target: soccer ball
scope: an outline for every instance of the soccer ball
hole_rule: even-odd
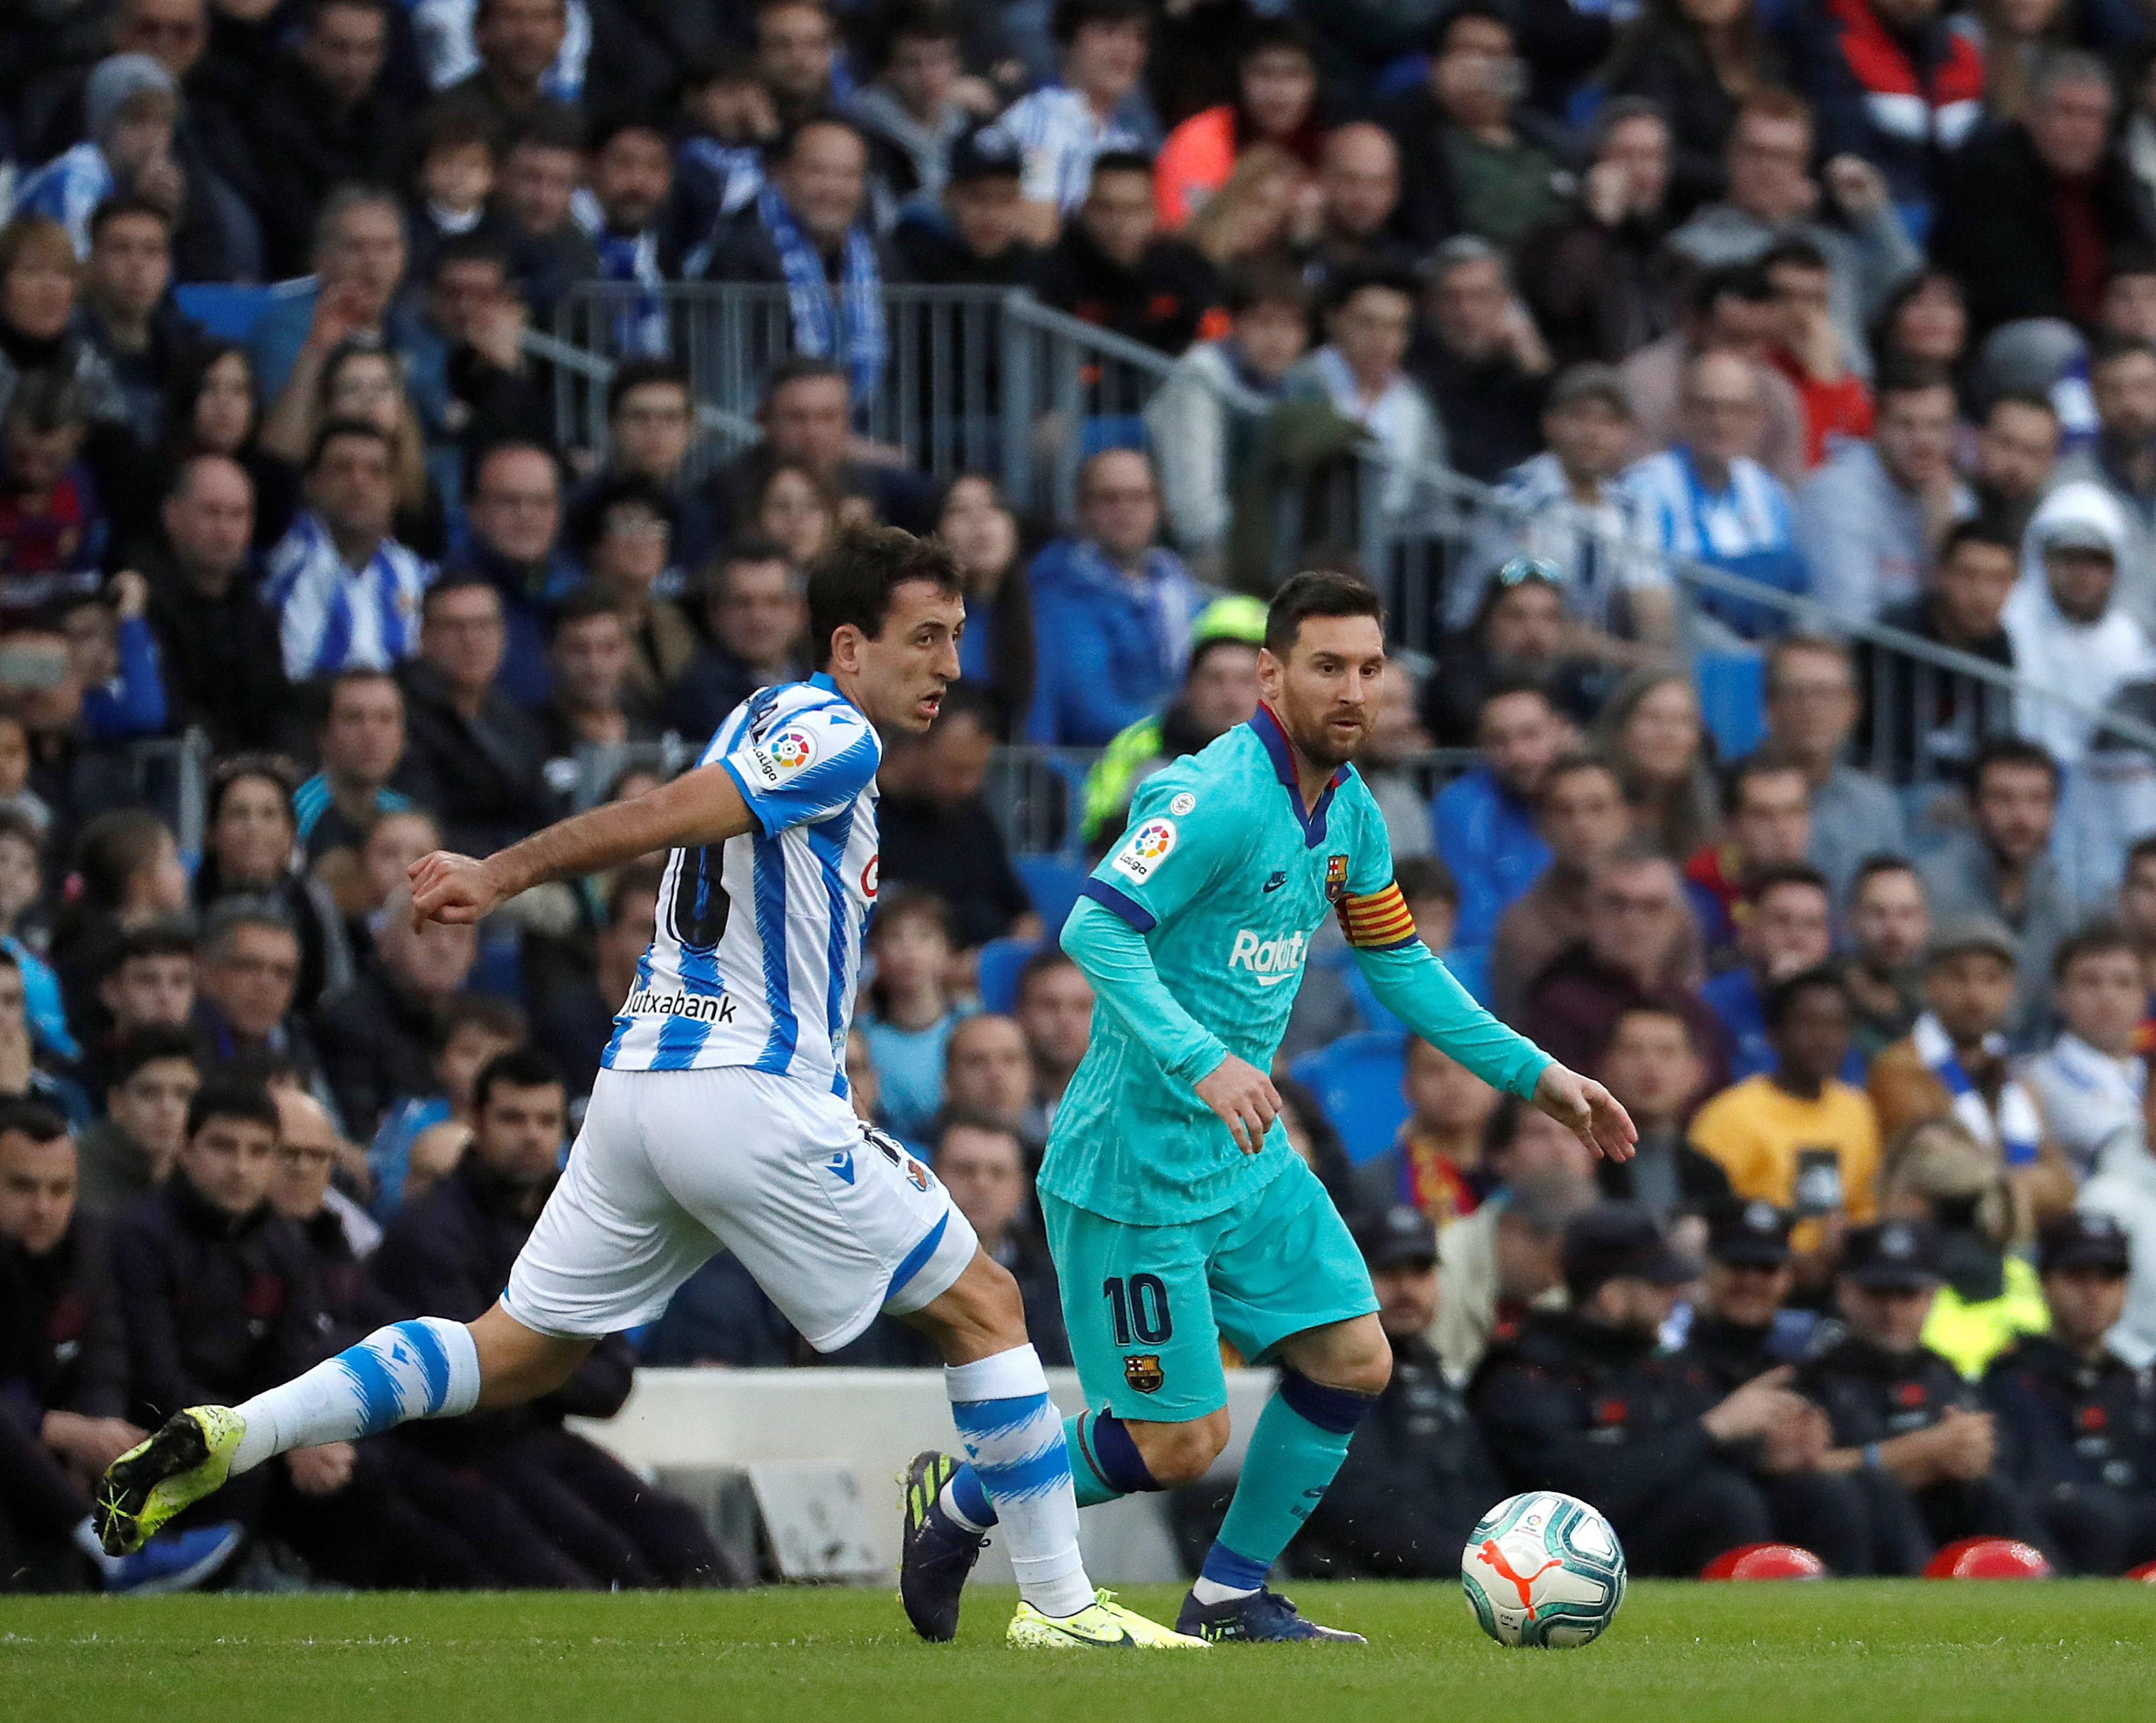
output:
[[[1621,1605],[1627,1583],[1625,1556],[1612,1525],[1597,1510],[1573,1497],[1553,1491],[1533,1491],[1513,1496],[1494,1507],[1477,1525],[1462,1556],[1462,1585],[1469,1603],[1484,1632],[1504,1645],[1562,1648],[1585,1645],[1602,1633]]]

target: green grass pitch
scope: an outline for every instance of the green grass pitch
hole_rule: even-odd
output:
[[[1291,1587],[1308,1613],[1367,1633],[1370,1648],[1228,1648],[1190,1654],[1013,1654],[999,1643],[1013,1594],[985,1590],[969,1597],[960,1642],[939,1648],[914,1642],[887,1592],[782,1589],[737,1594],[206,1597],[146,1600],[0,1598],[0,1716],[7,1719],[307,1723],[393,1718],[398,1723],[542,1723],[576,1718],[635,1723],[953,1723],[1034,1717],[1078,1723],[1194,1723],[1208,1719],[1460,1720],[1460,1723],[1648,1722],[1938,1723],[2156,1719],[2156,1588],[2116,1582],[1637,1585],[1602,1641],[1572,1652],[1507,1651],[1481,1637],[1455,1585]],[[1174,1608],[1173,1592],[1139,1587],[1130,1600],[1162,1612]]]

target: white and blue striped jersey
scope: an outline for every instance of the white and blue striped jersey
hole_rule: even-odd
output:
[[[436,573],[433,565],[393,539],[382,540],[363,569],[348,567],[326,526],[311,512],[302,512],[270,554],[262,599],[280,614],[280,639],[286,674],[295,681],[333,674],[345,667],[391,668],[418,650],[421,599]]]
[[[720,764],[735,780],[759,829],[718,845],[672,851],[663,878],[655,932],[600,1062],[605,1069],[657,1071],[739,1066],[799,1078],[846,1097],[844,1056],[868,923],[876,899],[879,847],[875,810],[880,740],[866,717],[820,673],[807,681],[765,687],[744,702],[721,725],[698,764]]]

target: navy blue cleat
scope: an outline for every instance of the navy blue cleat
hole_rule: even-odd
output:
[[[217,1575],[244,1541],[244,1528],[238,1523],[227,1523],[186,1530],[169,1531],[150,1540],[141,1550],[111,1561],[104,1576],[105,1591],[116,1595],[145,1596],[194,1589]]]
[[[931,1642],[948,1642],[957,1634],[963,1589],[988,1538],[959,1524],[940,1505],[940,1492],[957,1470],[958,1463],[946,1454],[929,1450],[915,1456],[903,1478],[905,1522],[900,1575],[900,1600],[916,1634]]]
[[[1210,1605],[1199,1603],[1194,1592],[1187,1594],[1176,1623],[1177,1632],[1215,1642],[1275,1643],[1293,1641],[1322,1641],[1360,1644],[1368,1643],[1363,1635],[1319,1625],[1301,1617],[1290,1599],[1262,1587],[1256,1592]]]

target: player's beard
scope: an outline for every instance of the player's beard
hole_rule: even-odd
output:
[[[1353,709],[1332,707],[1314,718],[1304,720],[1299,713],[1291,722],[1290,734],[1297,749],[1313,764],[1330,771],[1351,763],[1366,741],[1370,730],[1367,717],[1351,741],[1344,743],[1337,738],[1330,722],[1333,716]]]

